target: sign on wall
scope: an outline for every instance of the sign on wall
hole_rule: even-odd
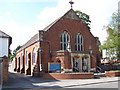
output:
[[[50,63],[49,62],[48,67],[49,72],[60,72],[61,70],[61,64],[57,63]]]

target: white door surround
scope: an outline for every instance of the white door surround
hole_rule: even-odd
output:
[[[82,53],[78,54],[79,53],[75,54],[77,53],[71,53],[71,60],[72,68],[73,72],[89,72],[91,68],[90,69],[91,65],[89,64],[91,64],[90,59],[90,55],[88,54],[80,54]]]

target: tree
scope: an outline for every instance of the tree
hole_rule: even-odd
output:
[[[86,14],[78,10],[75,11],[79,18],[87,25],[88,29],[90,29],[90,25],[91,21],[90,20],[89,15]]]
[[[114,59],[120,59],[120,34],[118,28],[119,24],[120,26],[119,20],[118,13],[116,12],[112,14],[111,21],[108,25],[106,29],[108,35],[105,42],[104,43],[101,47],[102,51],[104,49],[106,49],[108,58],[111,60]]]
[[[9,57],[10,60],[13,60],[14,56],[15,58],[16,56],[17,51],[22,47],[20,45],[18,46],[17,47],[14,51],[13,49],[13,53],[10,53],[8,57]]]

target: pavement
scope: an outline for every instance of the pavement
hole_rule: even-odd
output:
[[[0,90],[2,89],[2,85],[0,85]]]
[[[9,72],[9,79],[8,84],[7,82],[4,86],[3,84],[3,89],[1,90],[7,90],[8,88],[10,89],[11,87],[11,90],[13,90],[13,88],[17,89],[19,88],[20,90],[24,88],[28,89],[32,88],[41,89],[39,88],[44,89],[54,89],[58,88],[56,89],[63,88],[86,88],[86,86],[95,85],[105,84],[107,85],[109,83],[113,84],[112,83],[115,85],[108,85],[108,87],[102,87],[105,88],[118,88],[119,84],[118,86],[118,81],[120,81],[119,77],[103,77],[95,79],[71,79],[67,80],[69,79],[61,80],[45,80],[39,77],[26,76],[26,75],[13,72]],[[96,88],[98,87],[93,87]]]

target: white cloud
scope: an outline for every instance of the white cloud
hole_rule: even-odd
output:
[[[109,18],[111,17],[112,13],[116,11],[117,9],[117,5],[119,0],[79,0],[81,1],[76,1],[75,9],[80,9],[81,11],[86,13],[90,15],[90,20],[92,21],[91,26],[91,32],[92,32],[94,36],[98,36],[101,42],[103,43],[103,42],[106,38],[107,33],[106,32],[105,30],[102,30],[104,25],[107,25],[109,22]]]
[[[60,17],[68,11],[70,7],[69,3],[64,0],[62,1],[63,0],[59,0],[58,5],[55,6],[57,7],[53,7],[49,8],[51,7],[45,7],[41,12],[40,10],[40,15],[39,13],[38,18],[39,20],[37,24],[41,26],[41,27],[38,28],[43,29],[44,28],[52,22],[56,20],[56,19]]]
[[[57,3],[56,7],[46,7],[41,11],[40,12],[37,18],[39,20],[35,22],[37,23],[33,23],[33,25],[29,26],[26,25],[22,25],[14,20],[11,12],[7,12],[1,15],[0,16],[0,29],[7,33],[7,34],[11,35],[13,39],[13,43],[11,47],[13,49],[14,49],[19,45],[21,45],[25,43],[35,34],[40,30],[44,28],[49,24],[55,20],[56,19],[60,17],[67,12],[70,8],[70,4],[68,2],[71,0],[58,0],[58,5]],[[117,4],[119,0],[72,0],[75,1],[74,6],[73,4],[73,9],[76,10],[81,10],[81,11],[86,13],[90,15],[90,18],[92,22],[91,27],[91,32],[92,32],[94,36],[98,36],[102,43],[105,40],[106,34],[105,30],[102,30],[103,26],[108,24],[108,21],[113,12],[117,9]],[[55,2],[55,0],[51,1],[52,0],[40,0],[42,2]],[[28,1],[34,1],[32,0],[25,0]],[[0,0],[0,2],[2,1],[4,0]],[[7,1],[9,0],[5,0],[3,1]],[[39,1],[38,0],[34,0],[37,1]],[[19,1],[21,0],[16,0]]]
[[[29,3],[34,2],[38,2],[45,3],[49,3],[58,2],[55,0],[0,0],[0,2],[5,2],[9,3],[7,2],[18,3],[22,3],[20,2],[24,3],[28,3],[31,2]]]
[[[106,38],[107,33],[105,32],[107,31],[103,30],[103,26],[108,24],[109,23],[109,19],[111,16],[113,12],[117,10],[117,5],[119,0],[75,0],[77,1],[72,0],[75,2],[73,6],[73,9],[76,10],[81,10],[81,11],[86,13],[86,14],[90,15],[90,20],[92,21],[91,26],[91,31],[95,37],[96,36],[99,37],[100,41],[103,42]],[[47,8],[47,7],[42,11],[41,11],[39,15],[39,19],[42,23],[44,27],[49,23],[53,21],[57,18],[58,18],[62,15],[68,10],[70,9],[70,4],[68,2],[71,0],[59,0],[58,5],[55,7],[51,8]]]
[[[12,37],[12,42],[11,49],[14,50],[18,45],[22,45],[26,43],[33,35],[37,33],[37,30],[34,30],[32,27],[20,25],[20,24],[14,21],[10,21],[6,23],[0,23],[0,30],[2,30],[6,33]]]

